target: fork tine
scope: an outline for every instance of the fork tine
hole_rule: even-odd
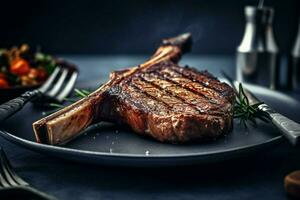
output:
[[[68,72],[68,70],[67,69],[63,69],[61,74],[59,78],[56,83],[53,84],[52,83],[53,87],[50,91],[46,92],[46,95],[50,97],[55,97],[55,96],[59,91],[63,84],[67,76]]]
[[[3,174],[2,170],[0,170],[0,189],[1,187],[1,186],[5,188],[5,187],[9,187],[10,185],[9,184],[5,179],[2,174]]]
[[[7,168],[7,164],[4,159],[3,154],[4,156],[3,152],[4,153],[2,149],[0,155],[1,170],[3,179],[5,179],[8,184],[8,185],[13,186],[18,186],[18,182],[17,184],[14,179],[12,177]]]
[[[6,164],[6,168],[8,172],[12,177],[17,184],[20,185],[24,186],[28,185],[30,185],[21,178],[14,172],[10,162],[9,161],[2,147],[0,150],[0,155],[3,159],[4,163]]]
[[[33,199],[57,200],[56,198],[52,196],[42,192],[36,189],[29,186],[29,184],[24,181],[19,177],[18,177],[12,169],[9,160],[8,160],[2,147],[0,145],[0,189],[5,188],[13,188],[24,191],[25,190],[30,193],[30,196],[35,195],[31,198],[36,197]],[[23,197],[27,197],[26,200],[29,196],[24,195],[26,196]],[[19,187],[21,186],[26,186],[24,187]]]
[[[78,74],[78,72],[74,71],[66,84],[66,85],[62,91],[57,95],[56,99],[60,102],[61,102],[66,98],[73,88],[75,84]]]
[[[49,88],[52,85],[53,81],[54,81],[61,70],[61,67],[58,66],[58,68],[57,66],[51,75],[47,80],[39,89],[39,91],[42,91],[40,92],[45,93]]]

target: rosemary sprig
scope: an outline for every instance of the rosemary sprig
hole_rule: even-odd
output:
[[[82,98],[86,97],[92,92],[88,90],[75,88],[74,91],[74,96],[76,97],[68,98],[63,99],[68,103],[73,103],[77,101]],[[65,105],[57,103],[51,103],[50,102],[49,107],[53,108],[52,110],[45,112],[41,113],[44,115],[48,115],[61,109],[65,107]]]
[[[269,115],[263,111],[259,110],[259,105],[263,104],[263,102],[256,103],[251,105],[248,98],[245,93],[245,92],[241,83],[239,85],[239,90],[237,91],[236,98],[236,102],[234,108],[234,118],[238,118],[240,120],[240,124],[244,125],[247,129],[247,124],[249,121],[252,125],[256,126],[257,124],[257,119],[261,120],[265,122],[269,122],[270,120]]]
[[[83,89],[79,89],[75,88],[74,91],[76,96],[79,97],[83,97],[81,98],[88,96],[91,92],[87,90]]]

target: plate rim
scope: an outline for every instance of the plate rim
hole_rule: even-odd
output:
[[[253,148],[265,145],[279,142],[284,137],[281,135],[277,136],[263,142],[244,146],[240,147],[236,147],[225,150],[220,150],[212,151],[208,153],[201,153],[203,152],[196,153],[192,153],[170,154],[150,154],[148,155],[140,154],[118,153],[102,152],[69,148],[61,146],[58,146],[43,144],[27,140],[16,136],[6,131],[0,130],[0,134],[6,139],[14,143],[24,146],[28,147],[32,149],[40,148],[44,150],[57,151],[66,153],[67,152],[72,154],[76,153],[86,155],[91,155],[111,157],[124,158],[182,158],[191,157],[208,156],[217,155],[239,151]]]

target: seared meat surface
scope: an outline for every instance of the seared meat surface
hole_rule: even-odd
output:
[[[187,67],[183,68],[172,62],[166,61],[157,64],[132,76],[109,89],[106,93],[109,93],[107,101],[113,102],[113,106],[110,106],[113,110],[107,118],[111,120],[127,124],[137,133],[149,136],[163,142],[181,143],[187,141],[211,138],[217,137],[230,130],[232,122],[234,94],[229,86],[219,81],[207,72],[198,72]],[[103,112],[102,116],[106,115]]]
[[[86,98],[62,110],[36,122],[33,125],[36,136],[38,142],[53,144],[60,144],[69,140],[80,133],[79,132],[91,124],[101,121],[110,121],[127,124],[137,133],[151,137],[162,142],[180,143],[198,140],[205,140],[211,138],[215,138],[227,132],[231,129],[233,116],[233,105],[235,97],[232,88],[226,84],[221,82],[206,71],[200,72],[192,68],[178,66],[177,63],[182,53],[188,49],[188,44],[190,39],[190,35],[183,35],[165,41],[150,60],[140,66],[112,73],[108,82]]]

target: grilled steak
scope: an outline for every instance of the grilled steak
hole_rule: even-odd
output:
[[[130,126],[136,133],[149,136],[163,142],[179,143],[197,140],[205,140],[211,138],[215,138],[229,131],[232,125],[234,96],[232,88],[218,80],[206,71],[200,72],[192,68],[178,66],[177,63],[182,53],[189,49],[190,41],[190,34],[186,34],[164,41],[163,44],[156,52],[149,61],[136,67],[112,73],[108,82],[87,97],[53,114],[34,123],[33,126],[37,141],[50,144],[59,144],[64,143],[76,136],[85,128],[93,123],[101,121],[112,121],[118,123],[124,123]]]

